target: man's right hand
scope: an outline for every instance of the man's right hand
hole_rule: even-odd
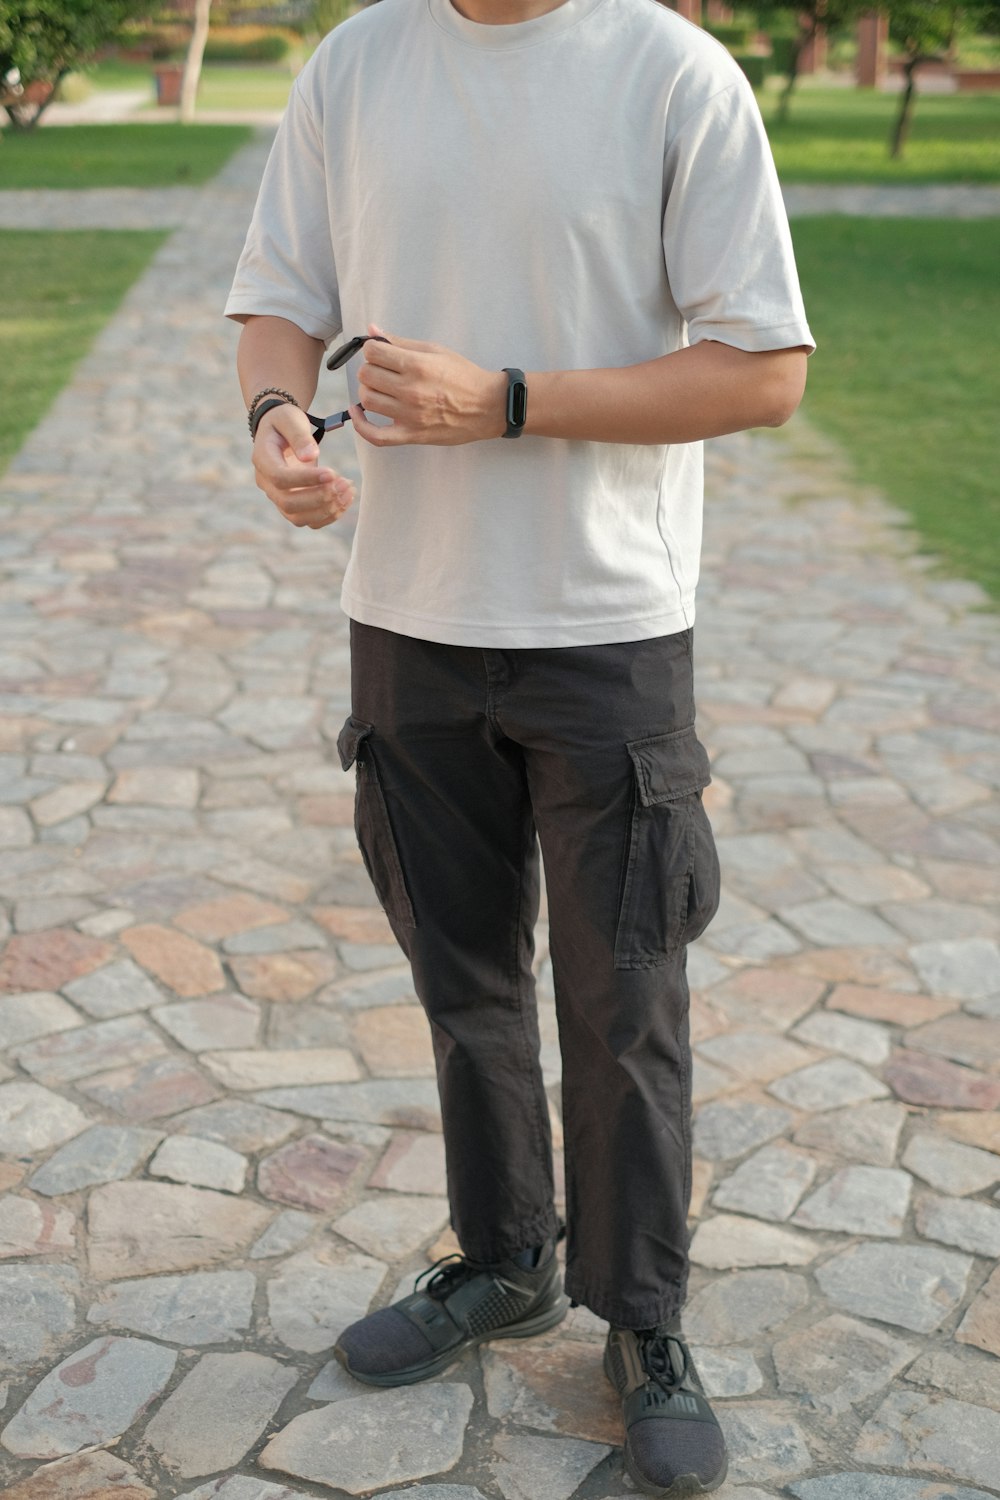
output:
[[[319,529],[339,519],[355,499],[354,487],[348,479],[318,465],[319,448],[304,412],[289,402],[268,410],[260,421],[252,450],[257,485],[292,525]]]

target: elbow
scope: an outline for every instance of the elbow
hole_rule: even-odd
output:
[[[785,364],[773,381],[768,383],[764,418],[761,425],[777,428],[787,423],[799,407],[804,393],[806,381],[806,354],[797,350],[798,358]]]

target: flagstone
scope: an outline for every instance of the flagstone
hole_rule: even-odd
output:
[[[808,1119],[793,1133],[795,1144],[820,1150],[881,1167],[891,1167],[895,1162],[899,1140],[907,1118],[906,1107],[896,1101],[881,1100],[837,1110],[827,1111]]]
[[[908,1478],[868,1472],[847,1472],[797,1482],[787,1487],[788,1491],[799,1500],[991,1500],[986,1492],[949,1483],[939,1483],[923,1478]]]
[[[883,1076],[896,1095],[907,1102],[921,1105],[994,1111],[1000,1106],[1000,1079],[937,1057],[922,1054],[910,1048],[903,1048],[896,1051],[883,1069]]]
[[[785,1109],[742,1099],[714,1101],[702,1106],[695,1117],[693,1129],[694,1150],[701,1156],[710,1160],[723,1160],[735,1158],[783,1133],[793,1121],[792,1113]]]
[[[48,1372],[2,1431],[0,1442],[18,1457],[53,1458],[107,1442],[127,1429],[167,1385],[177,1359],[177,1352],[138,1338],[103,1336],[78,1349]]]
[[[987,1072],[1000,1073],[1000,1022],[977,1018],[970,1015],[955,1014],[909,1031],[905,1038],[905,1045],[981,1069]]]
[[[282,953],[231,957],[230,964],[240,989],[254,998],[279,1002],[288,1002],[302,999],[330,980],[337,971],[336,960],[327,952],[302,950]]]
[[[862,1430],[853,1453],[856,1461],[888,1467],[926,1470],[960,1480],[1000,1489],[1000,1413],[940,1395],[900,1389],[889,1394]]]
[[[396,1135],[372,1176],[369,1184],[371,1188],[443,1196],[447,1191],[444,1143],[440,1134],[402,1132]]]
[[[53,1264],[27,1265],[0,1265],[0,1357],[13,1366],[34,1366],[43,1359],[51,1357],[72,1333],[76,1324],[76,1297],[80,1290],[79,1275],[73,1266]]]
[[[751,1338],[781,1324],[809,1303],[809,1286],[803,1277],[787,1271],[762,1269],[737,1271],[711,1282],[688,1299],[683,1313],[683,1326],[686,1337],[693,1343],[711,1346],[727,1345]]]
[[[488,1411],[492,1417],[539,1431],[593,1440],[615,1446],[621,1442],[621,1402],[602,1374],[602,1346],[563,1338],[557,1344],[543,1346],[540,1341],[528,1341],[516,1348],[513,1340],[482,1347],[481,1354]]]
[[[979,1290],[954,1335],[956,1342],[972,1345],[1000,1358],[1000,1267],[998,1267]]]
[[[312,1500],[304,1491],[250,1476],[233,1475],[227,1478],[218,1478],[176,1497],[176,1500]],[[463,1496],[455,1500],[464,1500]]]
[[[733,1072],[744,1082],[758,1081],[767,1082],[818,1059],[815,1051],[772,1031],[732,1031],[700,1043],[697,1048],[701,1055]]]
[[[314,1133],[296,1139],[262,1160],[258,1168],[257,1183],[259,1191],[267,1198],[299,1208],[329,1212],[338,1205],[363,1164],[368,1160],[368,1153],[361,1147],[338,1143],[323,1135]]]
[[[249,1256],[253,1259],[268,1258],[285,1254],[300,1247],[307,1240],[319,1223],[318,1218],[312,1214],[289,1208],[277,1216],[250,1249]]]
[[[217,1140],[237,1151],[245,1153],[266,1149],[279,1144],[300,1127],[301,1122],[296,1116],[238,1098],[220,1100],[197,1108],[171,1119],[171,1128],[176,1132]]]
[[[18,994],[0,995],[0,1049],[5,1049],[49,1034],[74,1028],[81,1024],[81,1016],[58,995],[45,991]]]
[[[712,987],[708,998],[736,1023],[754,1027],[764,1021],[781,1029],[788,1027],[811,1009],[823,995],[824,984],[784,969],[766,968],[748,968],[721,984]]]
[[[269,1356],[247,1350],[236,1353],[206,1353],[163,1402],[144,1431],[144,1439],[170,1471],[185,1478],[214,1473],[239,1463],[259,1437],[296,1381],[299,1373]]]
[[[839,1169],[800,1205],[790,1222],[806,1228],[831,1230],[844,1233],[896,1236],[901,1235],[910,1199],[912,1179],[907,1171],[868,1165],[856,1165]]]
[[[1000,1155],[950,1140],[935,1133],[917,1132],[909,1141],[902,1157],[903,1166],[943,1193],[959,1197],[984,1190],[1000,1180]]]
[[[208,943],[220,942],[229,937],[264,926],[286,922],[289,914],[284,907],[261,899],[251,894],[240,892],[235,894],[226,894],[183,908],[174,917],[174,924],[192,936]]]
[[[768,1091],[784,1102],[800,1109],[820,1111],[862,1102],[889,1094],[889,1088],[856,1062],[840,1057],[827,1059],[786,1075],[768,1085]]]
[[[242,995],[227,991],[208,998],[159,1005],[150,1012],[153,1018],[186,1049],[193,1052],[251,1047],[258,1041],[261,1021],[261,1006]]]
[[[271,1216],[268,1210],[259,1204],[227,1194],[183,1184],[137,1181],[112,1183],[95,1188],[90,1196],[88,1208],[90,1270],[101,1281],[125,1276],[194,1269],[231,1259],[255,1240]]]
[[[366,944],[390,944],[393,940],[393,934],[387,918],[380,908],[359,907],[332,905],[310,907],[310,915],[334,937],[352,942]],[[354,798],[352,794],[343,800],[350,811],[349,821],[353,820]]]
[[[691,1348],[696,1370],[706,1394],[711,1398],[725,1398],[752,1394],[762,1388],[763,1376],[757,1361],[749,1350],[737,1347],[732,1349],[714,1349],[695,1346]]]
[[[772,1481],[780,1484],[812,1467],[813,1462],[804,1431],[794,1418],[791,1406],[779,1401],[757,1401],[724,1406],[717,1413],[724,1434],[729,1457],[729,1477],[731,1482],[750,1481]]]
[[[198,804],[199,788],[199,772],[194,768],[158,765],[120,770],[107,794],[107,802],[115,804],[136,804],[180,808],[193,808]]]
[[[10,1193],[0,1196],[0,1259],[15,1257],[74,1251],[76,1244],[75,1231],[76,1217],[69,1209]]]
[[[782,908],[777,915],[813,943],[820,946],[898,944],[900,935],[874,912],[836,897],[830,897]]]
[[[859,1062],[875,1066],[885,1061],[890,1052],[890,1036],[886,1028],[872,1022],[826,1010],[818,1010],[798,1023],[792,1032],[793,1036],[815,1046],[842,1053]]]
[[[421,1007],[413,1005],[368,1008],[359,1013],[354,1020],[354,1034],[365,1065],[374,1076],[434,1076],[435,1068],[429,1023]]]
[[[207,1051],[199,1060],[227,1088],[240,1090],[356,1081],[361,1075],[352,1053],[343,1048],[299,1048],[282,1050],[266,1048],[254,1050]]]
[[[163,994],[140,967],[131,959],[125,958],[104,966],[95,972],[63,986],[63,993],[92,1016],[100,1019],[120,1016],[159,1004],[163,999]]]
[[[126,929],[120,935],[120,939],[138,962],[177,994],[184,997],[192,997],[224,989],[226,982],[219,959],[213,951],[186,933],[155,923],[145,923]]]
[[[31,812],[36,824],[43,828],[49,828],[87,811],[104,798],[106,780],[71,781],[30,801]]]
[[[217,1142],[187,1135],[171,1135],[164,1140],[149,1163],[148,1170],[152,1176],[169,1178],[175,1181],[237,1193],[242,1192],[248,1165],[246,1157]]]
[[[34,825],[27,812],[18,807],[0,807],[0,849],[26,848],[31,846],[35,837]]]
[[[690,1256],[694,1263],[717,1269],[766,1265],[793,1265],[806,1264],[815,1257],[820,1247],[813,1239],[756,1219],[748,1219],[725,1213],[718,1213],[700,1223],[691,1241]]]
[[[397,1260],[414,1252],[437,1234],[448,1219],[447,1198],[394,1194],[390,1196],[369,1197],[333,1222],[336,1232],[372,1254],[386,1260]]]
[[[256,1460],[263,1468],[275,1468],[297,1477],[337,1487],[355,1496],[389,1484],[410,1481],[451,1469],[461,1458],[465,1432],[473,1404],[473,1394],[469,1386],[451,1380],[361,1395],[298,1415],[270,1439]],[[589,1444],[601,1457],[606,1450]]]
[[[828,1299],[844,1311],[927,1334],[939,1327],[961,1302],[973,1262],[969,1256],[931,1246],[869,1242],[849,1247],[818,1266],[814,1276]]]
[[[66,1083],[97,1072],[113,1064],[139,1063],[166,1054],[167,1048],[159,1033],[141,1016],[123,1016],[61,1031],[22,1045],[13,1054],[15,1060],[26,1070],[46,1083]]]
[[[925,1194],[918,1197],[915,1209],[915,1221],[918,1232],[924,1237],[993,1259],[1000,1257],[1000,1210],[984,1203]]]
[[[937,1111],[934,1118],[935,1126],[949,1136],[967,1144],[1000,1153],[1000,1113],[991,1114]]]
[[[505,1500],[535,1500],[543,1494],[547,1500],[567,1500],[610,1451],[606,1445],[574,1439],[503,1434],[494,1440],[493,1449],[496,1456],[493,1465],[495,1480]]]
[[[714,1207],[753,1215],[757,1218],[780,1221],[788,1218],[815,1177],[817,1163],[812,1156],[779,1143],[763,1147],[744,1160],[737,1169],[719,1184],[713,1196]]]
[[[14,1156],[23,1156],[46,1151],[61,1144],[85,1129],[90,1122],[79,1106],[40,1085],[15,1079],[0,1085],[0,1150]]]
[[[219,1091],[191,1064],[180,1058],[170,1055],[153,1058],[149,1061],[88,1076],[77,1084],[77,1088],[100,1104],[130,1120],[144,1121],[202,1104],[217,1097]]]
[[[952,1352],[932,1346],[928,1348],[905,1370],[904,1379],[919,1385],[930,1385],[958,1399],[1000,1410],[1000,1362],[988,1355],[961,1351]]]
[[[222,939],[222,946],[226,953],[234,955],[268,955],[296,950],[325,949],[328,943],[327,935],[313,923],[303,920],[288,920],[278,923],[262,924]]]
[[[106,942],[71,929],[57,928],[34,933],[16,935],[10,938],[0,958],[0,992],[56,991],[72,980],[89,973],[111,960],[115,956],[113,947]]]
[[[345,1327],[366,1315],[372,1300],[382,1283],[386,1270],[385,1263],[331,1241],[324,1241],[317,1247],[300,1251],[284,1260],[267,1284],[268,1317],[274,1333],[288,1348],[315,1354],[329,1348]]]
[[[835,1313],[774,1343],[772,1351],[779,1389],[803,1396],[805,1405],[833,1415],[844,1415],[854,1404],[863,1402],[890,1383],[913,1360],[917,1346],[855,1319]]]
[[[909,955],[926,986],[934,995],[946,995],[961,999],[975,999],[1000,992],[1000,945],[985,938],[978,937],[968,939],[940,940],[918,944],[910,948]]]
[[[424,1130],[441,1130],[437,1085],[433,1080],[415,1079],[385,1079],[343,1084],[333,1084],[263,1090],[256,1097],[259,1102],[325,1120],[406,1127]]]
[[[103,1324],[179,1344],[221,1343],[242,1340],[251,1324],[255,1279],[251,1272],[222,1270],[173,1276],[148,1277],[119,1281],[107,1287],[87,1311],[87,1323]]]
[[[143,1483],[139,1474],[129,1463],[104,1449],[97,1449],[41,1465],[30,1477],[4,1490],[4,1500],[157,1500],[155,1493]]]

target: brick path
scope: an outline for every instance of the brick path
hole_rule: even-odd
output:
[[[616,1409],[600,1372],[601,1325],[581,1309],[551,1338],[469,1355],[438,1381],[394,1393],[357,1388],[327,1357],[336,1332],[450,1246],[431,1061],[422,1017],[354,849],[351,790],[331,746],[348,709],[346,624],[336,602],[349,531],[288,528],[250,483],[230,328],[219,314],[261,167],[261,142],[234,160],[163,249],[5,477],[0,526],[0,1481],[9,1500],[293,1500],[378,1493],[430,1500],[610,1500],[623,1496]],[[723,910],[692,956],[697,1107],[694,1272],[685,1326],[729,1437],[733,1469],[719,1500],[979,1500],[1000,1492],[1000,963],[1000,622],[973,585],[936,578],[895,512],[845,479],[838,459],[798,420],[784,431],[714,443],[697,643],[701,731],[715,758],[712,809],[727,880]],[[543,927],[540,934],[546,1068],[557,1110],[558,1062]]]

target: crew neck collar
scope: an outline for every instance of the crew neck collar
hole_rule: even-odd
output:
[[[442,29],[466,43],[484,50],[511,50],[534,45],[570,29],[603,4],[606,0],[564,0],[558,7],[537,17],[511,24],[485,24],[473,21],[461,14],[449,0],[427,0],[428,8],[433,19]]]

